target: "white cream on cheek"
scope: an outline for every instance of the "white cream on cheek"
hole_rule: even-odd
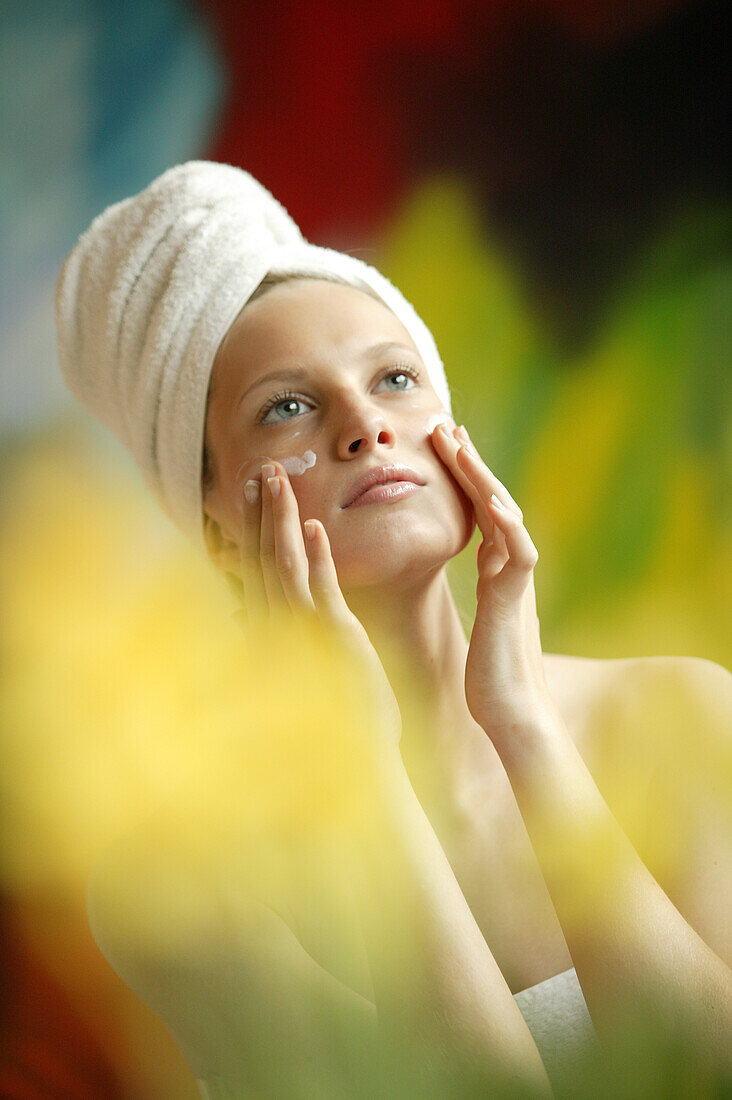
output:
[[[277,459],[284,467],[289,474],[302,474],[308,469],[313,467],[316,462],[316,454],[311,450],[306,450],[301,457],[295,456],[289,456],[282,460]],[[238,483],[241,472],[252,461],[248,459],[238,467],[233,479]],[[268,459],[262,456],[261,461],[263,465]]]
[[[302,474],[308,469],[313,467],[316,462],[316,454],[311,450],[306,450],[302,457],[294,456],[290,456],[282,460],[281,463],[289,475],[298,475]]]
[[[432,414],[425,425],[425,430],[428,436],[432,434],[432,433],[439,423],[447,423],[452,429],[456,426],[454,421],[448,412],[443,408],[441,412]]]
[[[279,461],[289,475],[301,475],[316,464],[317,456],[313,451],[308,449],[300,456],[288,456]],[[423,429],[429,437],[439,423],[444,422],[454,429],[455,422],[448,412],[444,409],[431,415]],[[248,462],[244,462],[236,472],[234,480],[238,482],[240,472]],[[241,511],[243,506],[237,500],[237,507]],[[295,435],[301,434],[296,431]]]
[[[290,476],[297,475],[301,475],[309,469],[315,466],[317,459],[317,455],[309,449],[304,452],[302,456],[289,456],[283,459],[276,460],[281,464]],[[239,485],[239,476],[242,470],[249,464],[251,460],[247,460],[237,469],[234,480]],[[243,504],[238,496],[236,502],[236,507],[239,512],[243,512]],[[262,465],[268,460],[263,457],[262,458]]]
[[[317,460],[316,452],[307,450],[302,456],[295,454],[289,454],[286,459],[276,460],[281,462],[288,474],[304,474],[306,470],[312,470]],[[434,412],[428,419],[424,430],[430,437],[439,423],[447,423],[451,428],[455,428],[455,422],[445,407],[438,412]],[[242,462],[232,479],[238,483],[240,473],[249,462]],[[299,431],[293,431],[293,438],[299,435]]]
[[[289,456],[280,461],[289,474],[300,475],[316,464],[316,454],[311,450],[306,450],[302,456]],[[453,429],[456,423],[444,408],[439,412],[431,415],[425,426],[425,430],[428,436],[432,434],[437,425],[442,422],[447,422]]]

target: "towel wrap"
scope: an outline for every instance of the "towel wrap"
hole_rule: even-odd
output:
[[[414,341],[441,402],[450,412],[450,396],[444,370],[432,335],[409,302],[381,273],[354,256],[308,243],[283,206],[248,172],[227,164],[193,160],[167,170],[140,193],[106,208],[80,237],[66,259],[57,281],[55,303],[60,367],[67,384],[82,406],[113,432],[132,455],[146,483],[165,512],[204,552],[201,476],[207,393],[214,358],[224,335],[265,275],[337,276],[358,289],[370,288],[395,315]]]

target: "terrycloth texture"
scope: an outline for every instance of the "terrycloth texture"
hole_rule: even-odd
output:
[[[165,512],[201,549],[205,549],[200,484],[208,384],[215,354],[230,326],[266,273],[336,274],[358,289],[371,288],[399,319],[413,339],[441,402],[450,411],[450,397],[443,366],[430,332],[400,292],[374,268],[353,256],[308,244],[283,206],[247,172],[229,165],[194,160],[168,170],[137,195],[109,207],[94,220],[67,257],[56,285],[56,316],[60,365],[66,382],[82,405],[115,433],[134,458],[146,482]]]
[[[559,1085],[581,1069],[584,1060],[596,1047],[596,1035],[575,970],[572,968],[518,993],[513,996],[531,1032],[552,1083]]]

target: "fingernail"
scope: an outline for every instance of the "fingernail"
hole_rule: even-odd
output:
[[[491,503],[496,507],[501,510],[505,510],[505,507],[494,492],[491,497]]]
[[[244,489],[244,493],[247,503],[254,504],[258,500],[259,494],[259,486],[256,480],[250,480],[246,482]]]
[[[316,531],[316,527],[315,522],[311,520],[304,521],[304,529],[307,540],[313,540],[315,536]]]
[[[268,477],[267,482],[270,491],[273,498],[276,499],[280,496],[280,482],[278,477]]]
[[[267,480],[275,475],[276,471],[274,465],[269,464],[265,464],[262,468],[262,475],[263,479]]]
[[[471,442],[465,427],[461,425],[455,430],[455,434],[467,445],[471,445]]]

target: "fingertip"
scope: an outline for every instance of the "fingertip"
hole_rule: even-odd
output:
[[[249,479],[243,487],[241,495],[245,503],[249,505],[254,505],[260,500],[260,483],[253,479]]]
[[[328,551],[330,546],[325,528],[321,521],[313,519],[308,519],[304,524],[306,552],[312,551],[319,554]]]

